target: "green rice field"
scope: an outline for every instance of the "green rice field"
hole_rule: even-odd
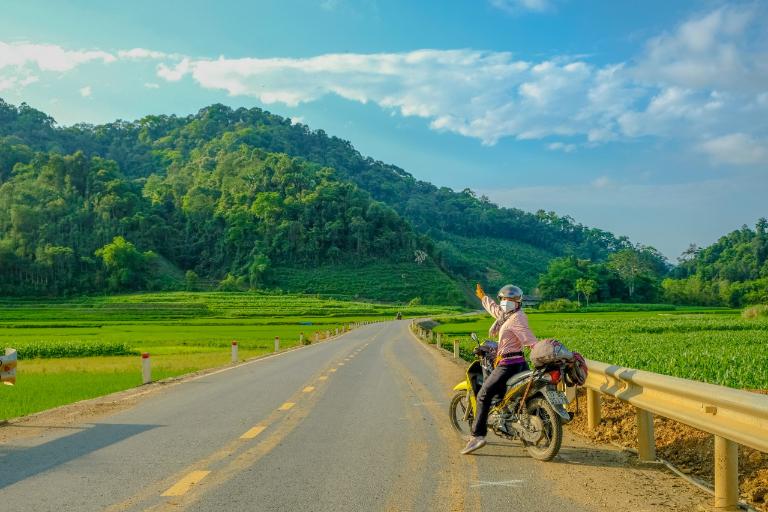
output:
[[[650,311],[591,313],[544,313],[530,312],[528,316],[532,329],[538,338],[556,338],[573,350],[581,352],[586,358],[612,364],[737,388],[768,389],[768,319],[743,319],[738,310],[689,310],[656,312]],[[453,338],[460,339],[462,356],[470,359],[473,343],[468,334],[476,331],[481,338],[485,337],[492,322],[488,315],[453,318],[444,318],[435,331],[443,333],[446,349]]]
[[[141,385],[141,352],[150,352],[153,378],[157,380],[230,363],[231,341],[238,341],[240,360],[272,352],[275,336],[279,336],[282,349],[299,344],[300,334],[312,340],[316,331],[321,334],[358,322],[393,318],[400,311],[406,317],[439,315],[459,312],[459,307],[404,306],[335,300],[316,296],[226,292],[202,293],[164,293],[82,298],[52,301],[0,300],[0,347],[16,348],[19,355],[16,386],[0,386],[0,420],[11,418]]]

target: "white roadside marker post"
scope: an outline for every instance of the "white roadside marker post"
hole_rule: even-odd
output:
[[[17,355],[17,351],[12,348],[5,348],[4,352],[0,348],[0,383],[6,385],[12,386],[16,384]]]
[[[453,350],[454,358],[457,359],[459,358],[459,343],[457,339],[454,339],[453,342]]]
[[[237,363],[238,361],[238,342],[233,340],[231,344],[231,362],[233,363]]]
[[[150,354],[145,352],[146,353],[142,353],[142,372],[143,384],[147,384],[152,382],[151,371]]]
[[[274,351],[277,352],[279,351],[280,341],[279,336],[275,336],[274,341]]]
[[[300,345],[304,345],[304,334],[305,333],[301,332],[299,338]]]

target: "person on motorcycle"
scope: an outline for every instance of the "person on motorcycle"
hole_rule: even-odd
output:
[[[528,366],[522,351],[523,346],[533,346],[537,341],[529,326],[527,317],[522,309],[523,291],[515,285],[507,285],[501,288],[498,293],[499,304],[485,294],[481,286],[477,284],[475,293],[481,301],[484,309],[496,319],[489,331],[489,336],[493,337],[498,336],[498,353],[495,363],[495,368],[483,383],[477,395],[477,415],[472,426],[470,440],[461,453],[468,454],[486,445],[487,421],[493,398],[497,396],[503,398],[506,388],[506,383],[509,378],[518,373],[527,370]]]

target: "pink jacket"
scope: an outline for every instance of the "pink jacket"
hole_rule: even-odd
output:
[[[532,346],[538,341],[529,326],[527,316],[521,308],[518,311],[510,315],[498,329],[498,354],[503,355],[514,352],[521,352],[523,346]],[[482,304],[486,311],[498,321],[504,318],[505,313],[495,301],[486,295],[482,300]],[[489,336],[495,336],[493,326],[489,332]]]

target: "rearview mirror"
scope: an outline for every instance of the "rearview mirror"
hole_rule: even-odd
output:
[[[470,335],[473,340],[478,343],[479,343],[479,340],[477,334],[474,332],[473,331]]]

